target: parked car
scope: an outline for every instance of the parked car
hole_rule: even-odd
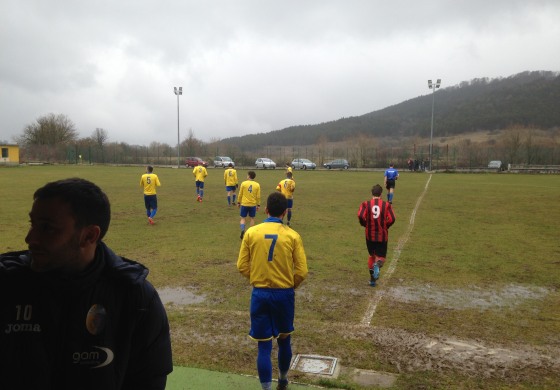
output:
[[[500,170],[502,167],[502,162],[499,160],[494,160],[489,162],[488,167],[490,169],[496,169]]]
[[[227,168],[231,162],[234,168],[235,167],[235,163],[230,157],[222,156],[216,156],[214,159],[214,165],[215,169],[217,167]]]
[[[205,166],[203,167],[208,167],[208,163],[200,158],[198,157],[187,157],[185,163],[186,166],[189,167],[194,167],[200,165]]]
[[[304,169],[302,170],[310,169],[314,169],[316,168],[316,164],[311,161],[307,159],[294,159],[291,163],[292,168],[295,169]]]
[[[343,159],[336,159],[323,164],[324,167],[328,169],[337,168],[347,169],[349,168],[349,164],[347,160]]]
[[[274,169],[276,168],[276,163],[272,160],[268,158],[258,158],[255,162],[255,164],[256,168],[269,169],[271,168]]]

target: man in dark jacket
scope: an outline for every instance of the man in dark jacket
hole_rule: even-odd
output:
[[[82,179],[67,179],[49,183],[35,192],[30,217],[31,226],[25,239],[29,250],[0,255],[0,389],[50,389],[54,390],[77,389],[165,389],[167,375],[172,371],[171,351],[168,318],[155,288],[145,279],[149,271],[139,263],[117,256],[102,241],[110,223],[110,205],[107,197],[97,185]]]

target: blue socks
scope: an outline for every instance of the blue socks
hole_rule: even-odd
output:
[[[289,370],[292,357],[291,340],[291,336],[285,337],[287,338],[277,340],[278,346],[279,347],[278,354],[279,376],[279,381],[287,381],[288,372]]]
[[[266,341],[259,341],[258,344],[257,369],[262,388],[265,389],[270,389],[272,382],[272,363],[271,359],[272,345],[272,340]],[[283,339],[277,339],[278,347],[279,382],[288,383],[288,373],[292,357],[291,340],[291,335]]]
[[[272,339],[267,341],[259,341],[258,344],[257,369],[259,377],[260,382],[264,385],[271,384],[272,380],[272,364],[271,360],[272,344]]]

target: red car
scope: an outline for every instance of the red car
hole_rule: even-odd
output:
[[[200,165],[205,166],[203,167],[208,167],[208,163],[200,158],[198,157],[187,157],[185,164],[188,167],[194,167]]]

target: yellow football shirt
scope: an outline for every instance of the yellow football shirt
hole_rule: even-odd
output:
[[[146,173],[141,176],[140,185],[144,190],[144,194],[147,195],[156,195],[156,186],[161,186],[161,184],[157,175],[152,173]]]
[[[238,197],[238,203],[242,206],[251,207],[256,206],[260,206],[261,197],[260,196],[260,184],[253,180],[246,180],[240,185]]]
[[[268,218],[262,223],[249,228],[244,235],[237,262],[237,267],[241,274],[248,278],[252,287],[263,288],[297,288],[307,276],[308,272],[306,255],[301,237],[297,232],[282,224],[279,218]]]
[[[224,181],[226,186],[234,186],[238,183],[238,179],[236,170],[232,168],[229,168],[224,171]]]

